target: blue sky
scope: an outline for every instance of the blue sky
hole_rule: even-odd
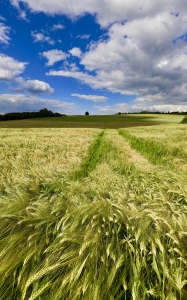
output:
[[[186,0],[146,0],[15,0],[1,0],[0,9],[0,114],[16,111],[36,111],[45,107],[53,111],[71,115],[78,114],[83,114],[88,111],[92,114],[111,114],[119,112],[135,112],[143,110],[156,111],[187,111],[187,9]]]

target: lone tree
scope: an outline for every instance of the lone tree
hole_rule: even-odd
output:
[[[85,115],[88,116],[89,114],[88,110],[87,112],[86,110]]]

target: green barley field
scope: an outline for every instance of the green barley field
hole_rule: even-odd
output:
[[[184,117],[184,115],[176,114],[122,114],[120,115],[94,115],[86,116],[82,115],[78,116],[71,116],[55,117],[43,118],[27,119],[23,120],[1,121],[0,124],[0,128],[100,128],[104,129],[109,128],[113,129],[130,127],[155,125],[162,124],[176,123],[180,123]]]
[[[107,129],[97,128],[0,128],[0,300],[145,300],[149,299],[170,300],[187,300],[187,124],[177,124],[162,120],[163,125]]]

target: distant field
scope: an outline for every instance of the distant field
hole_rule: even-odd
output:
[[[185,124],[168,124],[162,125],[119,129],[55,128],[0,128],[0,135],[0,300],[179,300],[186,300],[187,288],[187,128]],[[171,122],[180,120],[174,117]]]
[[[11,121],[4,121],[0,122],[0,128],[52,128],[104,128],[112,128],[110,129],[119,128],[142,126],[154,125],[166,123],[180,123],[184,116],[178,115],[172,115],[160,114],[156,115],[148,114],[143,115],[137,114],[124,114],[122,115],[112,115],[80,116],[68,116],[51,118],[31,119]]]

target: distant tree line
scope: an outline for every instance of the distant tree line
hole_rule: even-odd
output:
[[[174,114],[187,115],[187,112],[180,112],[176,111],[168,112],[170,111],[166,112],[161,112],[157,111],[153,112],[149,111],[143,111],[139,112],[128,112],[128,113],[126,112],[122,113],[124,112],[120,112],[116,113],[116,115],[127,114]]]
[[[161,112],[157,111],[153,112],[145,111],[141,111],[140,114],[175,114],[186,115],[187,113],[187,112],[180,112],[176,111],[168,112],[170,111],[166,112]]]
[[[65,114],[55,113],[54,113],[46,108],[44,108],[36,112],[15,112],[7,113],[3,115],[0,115],[0,121],[13,120],[17,120],[33,118],[38,118],[53,117],[66,116]]]

